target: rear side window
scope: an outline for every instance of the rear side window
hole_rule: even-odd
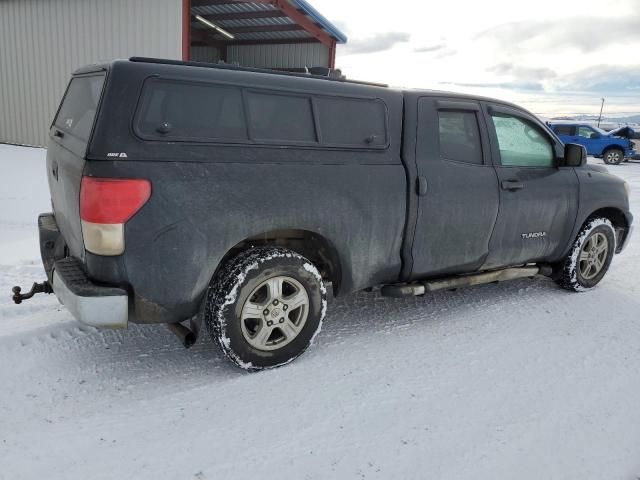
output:
[[[360,98],[322,95],[300,92],[288,92],[214,83],[200,83],[152,77],[145,81],[140,101],[134,117],[134,130],[139,137],[147,140],[183,141],[209,143],[250,143],[280,145],[291,145],[351,149],[386,149],[388,144],[387,123],[387,109],[384,101],[373,98]]]
[[[365,147],[383,147],[387,144],[386,131],[386,106],[380,101],[376,100],[324,97],[317,97],[316,103],[323,144],[338,146]]]
[[[247,140],[247,133],[243,110],[241,90],[233,87],[203,85],[161,80],[149,80],[143,96],[142,109],[138,114],[137,125],[139,133],[146,137],[159,137],[169,139],[196,140],[207,139],[230,140]]]
[[[482,164],[483,162],[479,128],[475,112],[459,111],[438,111],[439,135],[439,144],[440,156],[445,159],[474,164]]]
[[[255,140],[294,142],[317,142],[317,138],[312,107],[311,98],[306,96],[291,96],[279,94],[261,93],[250,91],[247,95],[248,113],[252,136]]]
[[[89,138],[94,121],[105,79],[105,74],[99,74],[90,76],[74,77],[70,82],[54,123],[56,128],[86,143]]]
[[[569,125],[558,125],[553,128],[553,129],[556,134],[561,135],[573,135],[574,129],[576,127],[573,127]]]

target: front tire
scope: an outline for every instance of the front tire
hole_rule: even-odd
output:
[[[624,159],[624,153],[622,150],[615,148],[611,148],[604,151],[603,154],[604,163],[608,165],[619,165]]]
[[[230,261],[216,274],[209,287],[205,301],[204,319],[209,333],[228,358],[239,367],[252,371],[277,367],[288,363],[304,353],[320,330],[327,309],[326,288],[318,270],[308,259],[292,251],[281,248],[255,248],[242,253]]]
[[[581,229],[569,253],[559,267],[559,271],[556,280],[561,287],[571,291],[583,291],[594,287],[600,282],[609,269],[616,247],[616,240],[615,231],[609,219],[602,217],[595,217],[588,220]]]

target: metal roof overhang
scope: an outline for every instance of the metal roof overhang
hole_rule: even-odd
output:
[[[337,43],[346,43],[347,37],[305,0],[183,0],[183,60],[189,60],[189,49],[191,45],[209,45],[221,47],[232,45],[242,45],[320,42],[328,47],[335,59],[335,47]],[[232,39],[194,19],[197,14],[232,35]]]

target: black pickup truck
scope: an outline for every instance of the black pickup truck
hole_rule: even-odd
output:
[[[41,290],[54,293],[79,321],[99,327],[126,327],[128,322],[165,323],[189,346],[205,327],[233,363],[250,370],[280,366],[294,359],[310,345],[326,315],[328,294],[339,295],[375,286],[388,296],[421,295],[436,290],[544,274],[571,290],[590,289],[604,277],[614,254],[620,252],[629,239],[632,221],[626,184],[600,167],[587,165],[584,147],[563,144],[545,124],[522,108],[497,100],[433,91],[398,90],[339,77],[288,73],[154,59],[134,58],[80,69],[74,73],[50,130],[47,165],[53,212],[39,216],[42,257],[48,279],[25,295],[14,289],[16,303]]]

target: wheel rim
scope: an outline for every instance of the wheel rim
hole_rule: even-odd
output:
[[[615,151],[610,151],[612,152],[608,152],[606,158],[607,163],[615,163],[619,160],[620,154],[619,152]]]
[[[585,280],[590,280],[596,277],[603,269],[607,259],[609,247],[607,237],[603,234],[598,232],[592,235],[584,244],[580,253],[579,262],[579,267],[581,275]]]
[[[268,279],[259,284],[251,293],[245,302],[241,311],[241,327],[244,338],[254,348],[264,351],[276,350],[290,344],[299,334],[305,325],[309,310],[309,296],[302,284],[292,277],[284,276],[277,276]]]

